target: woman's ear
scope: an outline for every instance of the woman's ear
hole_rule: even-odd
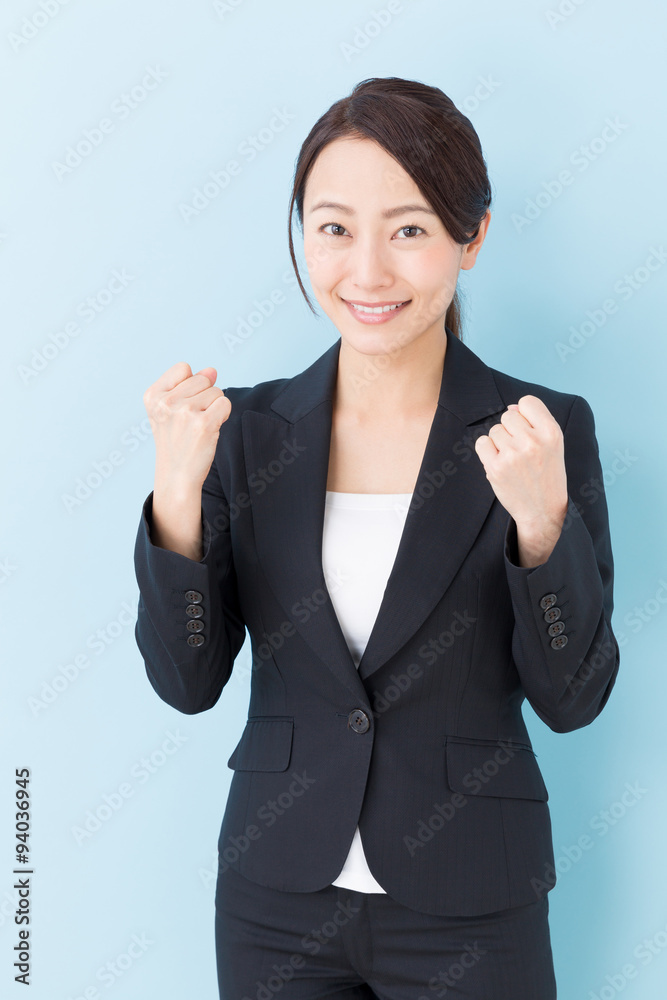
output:
[[[460,264],[461,269],[467,270],[473,267],[475,263],[477,255],[485,239],[491,217],[491,213],[488,208],[486,213],[479,226],[477,234],[474,239],[463,247]]]

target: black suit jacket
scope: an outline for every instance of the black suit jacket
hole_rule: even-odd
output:
[[[321,557],[332,409],[340,339],[302,373],[246,387],[226,387],[233,409],[222,429],[201,502],[205,552],[199,562],[151,544],[152,492],[145,501],[136,540],[135,565],[140,592],[136,637],[151,684],[164,702],[189,715],[213,708],[227,682],[248,628],[252,651],[251,693],[246,727],[227,763],[233,774],[218,844],[222,874],[229,865],[259,884],[288,891],[318,891],[339,876],[358,822],[370,871],[390,896],[413,909],[440,915],[473,915],[534,902],[556,884],[547,790],[521,712],[524,697],[550,729],[562,733],[590,725],[606,704],[617,675],[620,651],[611,627],[613,567],[607,511],[592,410],[583,397],[523,381],[491,368],[449,330],[439,399],[398,552],[367,647],[356,670],[327,591]],[[516,524],[496,498],[473,446],[510,404],[528,392],[540,397],[563,429],[570,509],[559,538],[547,562],[528,569],[518,566]]]

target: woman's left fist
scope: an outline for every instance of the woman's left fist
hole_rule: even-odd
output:
[[[562,430],[542,400],[534,395],[524,395],[501,415],[500,422],[491,426],[488,434],[477,437],[474,447],[498,500],[525,533],[538,535],[546,529],[561,528],[567,512],[568,496],[567,479],[564,458],[564,442]]]

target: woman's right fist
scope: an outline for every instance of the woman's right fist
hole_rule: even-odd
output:
[[[221,389],[215,387],[217,373],[215,368],[207,367],[194,374],[187,363],[177,363],[167,370],[144,393],[143,400],[150,421],[156,448],[156,484],[183,493],[193,490],[200,490],[207,476],[214,458],[221,425],[231,414],[231,403]]]

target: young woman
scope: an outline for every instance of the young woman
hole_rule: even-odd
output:
[[[253,663],[248,720],[227,765],[234,771],[220,834],[215,926],[220,996],[226,1000],[248,997],[319,998],[554,1000],[556,993],[547,904],[555,876],[548,796],[520,708],[525,697],[551,730],[563,733],[591,724],[609,699],[620,661],[611,625],[613,566],[606,501],[600,488],[591,504],[586,484],[601,477],[593,414],[585,398],[523,381],[488,366],[460,339],[457,275],[474,265],[490,224],[490,185],[478,137],[469,121],[438,88],[391,77],[363,81],[318,120],[299,151],[289,215],[296,204],[312,290],[341,337],[303,372],[248,387],[216,388],[217,371],[174,364],[144,394],[156,442],[155,486],[144,505],[134,553],[140,597],[136,636],[150,681],[161,698],[185,714],[206,711],[218,701],[249,630]]]

